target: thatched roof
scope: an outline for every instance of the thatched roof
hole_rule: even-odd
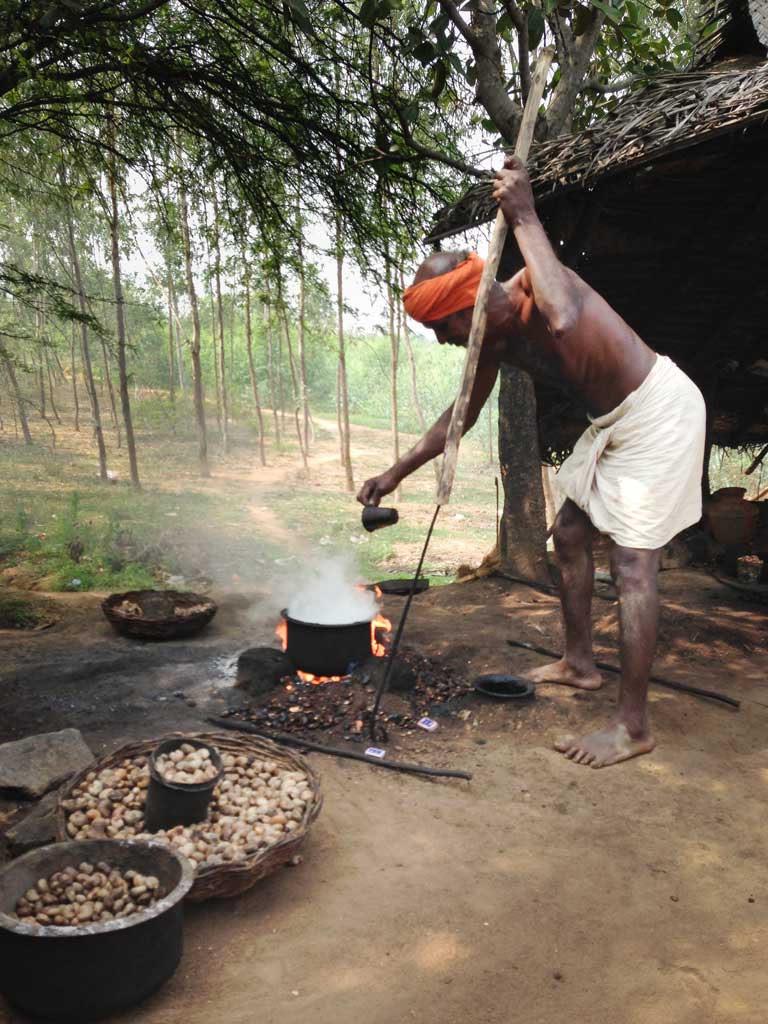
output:
[[[579,134],[557,138],[541,144],[529,161],[529,171],[538,204],[565,190],[587,188],[607,175],[619,173],[743,127],[753,122],[765,124],[768,114],[768,62],[754,58],[734,58],[707,68],[661,76],[651,84],[628,97],[616,110],[597,125]],[[467,191],[457,204],[440,212],[427,238],[427,242],[434,242],[485,223],[495,216],[496,208],[491,196],[491,182],[481,181]]]
[[[662,75],[621,102],[605,120],[581,133],[549,141],[539,146],[529,163],[539,214],[562,259],[593,285],[656,350],[669,354],[693,376],[709,400],[716,442],[732,446],[768,441],[768,154],[768,0],[730,0],[705,10],[701,23],[714,25],[690,71]],[[545,388],[539,390],[543,444],[550,454],[566,451],[583,425],[583,413],[567,399]],[[454,207],[441,212],[428,238],[432,243],[486,222],[496,214],[488,182],[474,185]],[[513,238],[504,253],[501,278],[509,276],[522,262]]]

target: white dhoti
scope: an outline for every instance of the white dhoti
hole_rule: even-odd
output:
[[[680,531],[698,521],[702,514],[701,483],[705,434],[705,402],[698,388],[668,357],[659,356],[644,382],[608,414],[594,418],[555,478],[562,502],[568,497],[586,513],[597,530],[611,537],[620,546],[653,550],[664,546]]]

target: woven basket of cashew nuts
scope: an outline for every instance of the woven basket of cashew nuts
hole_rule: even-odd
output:
[[[76,775],[60,791],[57,812],[57,828],[60,840],[89,838],[144,839],[162,842],[189,858],[195,868],[195,882],[187,898],[194,901],[239,895],[277,868],[294,860],[321,808],[323,799],[317,776],[303,757],[264,738],[230,732],[222,734],[179,734],[127,744]],[[144,831],[143,811],[149,782],[149,756],[161,741],[172,738],[199,740],[218,750],[225,766],[203,822],[151,834]]]

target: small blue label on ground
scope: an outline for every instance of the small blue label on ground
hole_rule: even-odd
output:
[[[368,756],[373,757],[381,759],[385,757],[386,751],[383,749],[376,747],[367,747],[364,752]]]

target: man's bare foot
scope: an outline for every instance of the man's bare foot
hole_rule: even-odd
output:
[[[620,722],[601,731],[595,732],[581,738],[565,738],[555,742],[554,747],[576,763],[595,768],[605,767],[651,751],[656,744],[650,732],[636,738],[632,737],[626,725]]]
[[[550,683],[561,684],[587,690],[598,690],[602,685],[602,675],[595,669],[583,673],[570,665],[564,658],[559,661],[525,673],[524,678],[534,683]]]

